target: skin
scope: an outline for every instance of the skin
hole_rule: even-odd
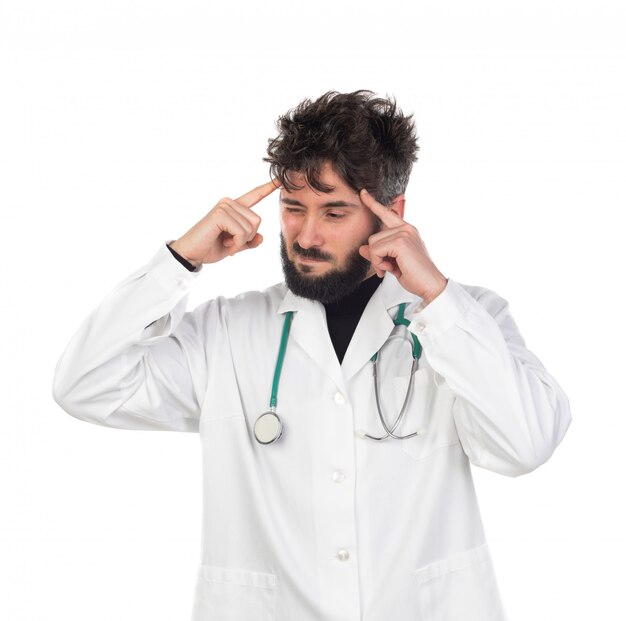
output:
[[[221,198],[213,208],[197,223],[182,236],[169,246],[195,266],[217,262],[244,250],[257,247],[263,240],[262,235],[257,232],[261,219],[251,208],[268,196],[280,186],[278,180],[272,180],[251,190],[235,200],[227,197]]]
[[[251,209],[280,187],[280,223],[289,256],[301,273],[313,277],[334,269],[342,269],[351,250],[358,247],[361,255],[373,263],[366,277],[376,274],[382,277],[386,271],[392,273],[405,289],[419,296],[428,304],[445,289],[448,280],[433,263],[416,228],[404,220],[405,196],[399,194],[389,206],[380,205],[365,189],[355,193],[335,172],[329,162],[322,169],[321,181],[334,187],[330,193],[321,193],[308,186],[300,174],[293,174],[291,178],[301,189],[290,192],[280,186],[278,180],[272,180],[251,190],[234,200],[225,196],[195,225],[170,246],[194,265],[213,263],[245,250],[255,248],[264,240],[257,231],[262,219]],[[294,242],[304,249],[315,249],[324,258],[318,259],[304,258],[293,251]],[[382,231],[372,234],[377,217],[382,223]],[[327,204],[342,200],[343,206]]]
[[[366,190],[362,189],[359,194],[362,204],[378,216],[383,223],[383,230],[369,237],[368,244],[360,247],[359,251],[362,256],[371,261],[376,272],[380,277],[387,271],[396,277],[404,289],[421,297],[427,305],[446,288],[448,280],[439,270],[431,259],[417,229],[403,219],[404,211],[404,198],[400,209],[387,208],[375,200]]]
[[[352,190],[334,171],[328,163],[322,169],[321,179],[323,183],[332,185],[334,189],[329,193],[321,193],[308,186],[301,174],[291,174],[291,180],[302,189],[289,192],[282,187],[280,191],[280,219],[281,231],[285,239],[288,258],[295,263],[297,270],[312,277],[321,276],[334,269],[344,269],[348,255],[373,233],[376,220],[375,214],[362,204],[357,193]],[[293,246],[295,242],[303,249],[315,249],[325,256],[325,260],[302,257],[294,251]],[[348,206],[333,206],[328,204],[340,201]],[[366,277],[373,275],[376,271],[371,267]]]

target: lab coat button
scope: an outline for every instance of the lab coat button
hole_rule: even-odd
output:
[[[345,474],[342,471],[338,470],[334,472],[333,471],[332,478],[336,483],[342,482],[345,478]]]
[[[340,404],[344,404],[345,402],[345,397],[339,392],[338,392],[334,395],[334,399],[335,403]]]
[[[424,323],[420,322],[416,324],[415,328],[418,332],[422,332],[424,331],[426,327]]]
[[[345,561],[349,559],[349,553],[348,551],[344,549],[340,549],[337,554],[337,558],[342,561]]]

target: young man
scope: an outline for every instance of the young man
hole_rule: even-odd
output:
[[[69,414],[89,422],[126,429],[199,431],[203,453],[204,491],[202,547],[193,610],[193,621],[272,619],[283,621],[505,620],[473,485],[470,464],[510,476],[525,474],[549,459],[570,424],[569,402],[559,385],[526,347],[504,299],[485,287],[464,285],[444,276],[430,258],[416,228],[404,221],[404,194],[418,147],[412,122],[390,100],[375,98],[369,90],[345,94],[328,92],[315,101],[306,100],[278,120],[279,135],[267,146],[272,179],[235,200],[225,197],[177,241],[162,245],[150,261],[116,286],[82,324],[56,366],[53,395]],[[216,297],[186,312],[187,295],[204,267],[262,243],[256,204],[278,189],[284,283],[228,299]]]

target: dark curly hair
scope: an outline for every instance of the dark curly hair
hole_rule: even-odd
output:
[[[305,99],[277,120],[278,137],[268,140],[267,156],[262,160],[270,163],[270,175],[279,179],[284,188],[290,191],[304,187],[295,185],[289,178],[290,171],[302,173],[307,184],[320,192],[329,192],[333,188],[320,181],[321,166],[328,160],[338,175],[357,193],[364,187],[379,202],[388,206],[397,195],[405,193],[413,163],[417,160],[418,144],[412,115],[405,116],[393,100],[374,97],[373,91],[362,89],[351,93],[327,92],[314,101]]]

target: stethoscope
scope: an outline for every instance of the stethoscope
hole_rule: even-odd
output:
[[[380,420],[386,433],[384,436],[376,437],[361,431],[359,436],[378,441],[391,437],[401,440],[413,437],[419,434],[422,430],[403,436],[398,436],[393,433],[402,420],[412,391],[414,375],[418,367],[418,361],[422,352],[422,347],[416,336],[407,329],[410,323],[404,316],[406,303],[401,303],[394,322],[394,326],[403,326],[407,328],[403,335],[395,335],[390,337],[383,346],[395,338],[405,338],[408,333],[412,338],[412,363],[409,383],[401,409],[393,425],[389,427],[381,410],[378,382],[378,367],[381,348],[370,359],[373,364],[374,388],[376,404]],[[279,351],[272,384],[269,410],[258,417],[254,426],[254,436],[260,444],[269,444],[277,440],[282,436],[283,430],[282,422],[276,412],[278,387],[286,350],[290,328],[293,317],[293,311],[287,311],[285,317]]]

